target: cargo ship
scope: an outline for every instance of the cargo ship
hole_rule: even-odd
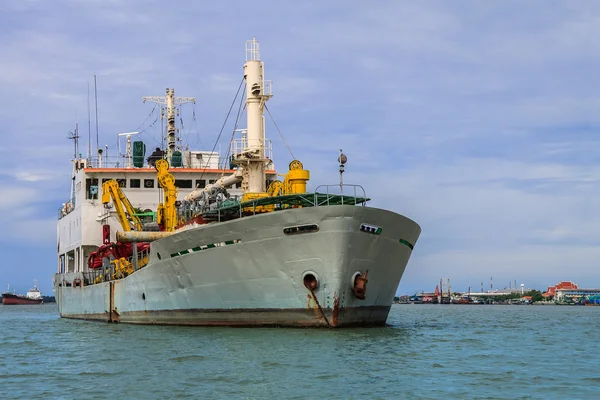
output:
[[[237,119],[226,157],[214,151],[194,151],[181,146],[175,121],[181,105],[196,101],[191,97],[175,97],[174,89],[167,89],[165,97],[146,97],[142,99],[161,105],[161,118],[165,118],[166,148],[158,148],[146,159],[145,142],[131,140],[137,132],[119,134],[126,143],[126,152],[110,160],[100,147],[96,156],[80,157],[76,149],[72,165],[71,199],[62,204],[58,212],[57,272],[52,280],[60,317],[68,318],[140,324],[244,326],[339,327],[384,325],[400,281],[421,231],[420,225],[407,217],[391,211],[367,206],[368,198],[362,186],[343,183],[342,176],[348,157],[337,149],[340,182],[306,191],[310,173],[298,159],[292,159],[286,174],[278,174],[273,163],[271,142],[266,138],[264,113],[272,94],[272,82],[265,80],[258,42],[253,39],[246,42],[246,56],[240,88],[240,109],[246,113],[246,128],[238,129]]]
[[[7,288],[7,291],[2,293],[2,305],[18,305],[43,304],[43,297],[41,293],[37,287],[37,285],[34,281],[34,287],[28,291],[25,295],[21,295],[13,293],[10,293],[10,288]]]

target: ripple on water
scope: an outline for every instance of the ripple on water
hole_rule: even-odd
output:
[[[589,307],[457,306],[397,305],[392,307],[388,326],[381,328],[332,330],[318,329],[244,329],[142,326],[95,323],[58,319],[54,306],[44,306],[36,309],[0,308],[0,325],[5,334],[0,344],[0,387],[15,398],[67,398],[75,391],[80,399],[147,398],[287,398],[417,398],[421,399],[462,398],[494,399],[505,398],[595,398],[600,379],[596,372],[600,362],[600,309],[589,311]],[[585,333],[585,340],[573,339],[573,330]],[[561,321],[548,330],[548,321]],[[557,354],[579,355],[575,357],[557,357]]]

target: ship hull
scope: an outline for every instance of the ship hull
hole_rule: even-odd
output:
[[[418,224],[403,216],[386,210],[355,206],[325,206],[280,211],[191,228],[152,243],[149,264],[124,279],[75,287],[68,285],[78,274],[55,274],[54,288],[60,316],[70,318],[145,324],[244,326],[314,326],[335,327],[381,325],[385,324],[397,288],[421,230]],[[353,290],[356,273],[366,274],[368,280],[364,299],[357,298]],[[316,278],[317,287],[312,290],[305,285],[306,275]],[[362,224],[381,228],[380,232],[360,230]],[[304,233],[294,233],[292,228],[310,226]]]
[[[2,305],[25,305],[42,304],[44,299],[32,299],[17,295],[8,293],[2,293]]]

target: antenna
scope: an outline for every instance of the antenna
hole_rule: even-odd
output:
[[[97,91],[96,76],[94,73],[94,83],[95,103],[95,113],[96,133],[96,147],[99,148],[99,141],[98,116],[97,97]]]
[[[78,134],[78,123],[76,123],[75,130],[74,132],[71,131],[67,137],[67,139],[75,141],[74,142],[74,159],[78,158],[77,157],[78,151],[78,140],[80,136]]]
[[[78,123],[76,123],[74,132],[69,132],[68,139],[73,140],[74,144],[74,152],[73,175],[79,170],[79,162],[77,162],[78,154],[78,140],[80,136],[78,134]],[[75,174],[73,177],[71,188],[71,199],[69,202],[74,206],[75,196]]]
[[[92,157],[91,156],[92,147],[91,136],[91,127],[90,106],[90,94],[89,79],[87,82],[87,103],[88,123],[88,158]]]

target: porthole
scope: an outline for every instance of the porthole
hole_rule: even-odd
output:
[[[319,282],[318,275],[313,271],[306,271],[302,276],[302,281],[305,287],[311,291],[316,290],[319,286]]]

